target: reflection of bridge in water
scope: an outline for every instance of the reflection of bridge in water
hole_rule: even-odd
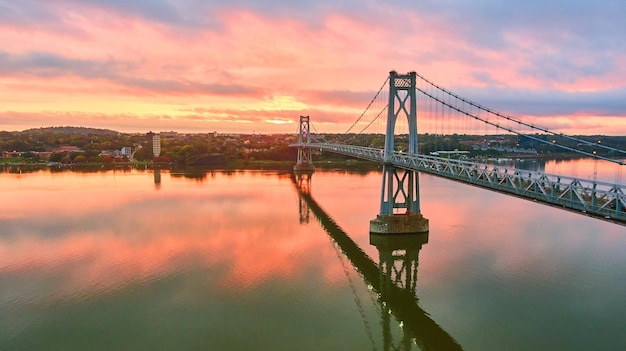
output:
[[[312,172],[298,172],[292,178],[298,190],[300,200],[299,209],[301,222],[308,222],[310,211],[341,251],[350,261],[365,282],[375,293],[379,306],[382,326],[384,350],[410,350],[414,344],[425,350],[462,350],[461,346],[418,305],[416,294],[417,273],[419,252],[423,244],[428,243],[428,233],[388,235],[370,234],[370,243],[379,250],[379,264],[377,265],[334,221],[310,195]],[[393,340],[391,314],[395,317],[403,332],[402,340]]]

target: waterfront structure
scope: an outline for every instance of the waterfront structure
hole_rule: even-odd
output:
[[[161,141],[159,133],[152,136],[152,147],[153,155],[154,157],[158,157],[160,156],[161,148]]]
[[[430,231],[428,219],[424,218],[420,211],[419,184],[419,173],[414,169],[396,167],[393,163],[391,158],[394,152],[395,144],[395,128],[398,117],[405,117],[409,128],[408,143],[408,153],[414,155],[418,154],[417,113],[416,104],[416,72],[411,72],[405,75],[400,75],[393,71],[389,75],[389,95],[384,154],[383,159],[383,175],[380,208],[379,214],[370,223],[370,232],[383,234],[402,233],[421,233]]]
[[[79,152],[83,152],[85,151],[76,146],[70,145],[62,145],[52,150],[53,153],[64,153]]]
[[[120,151],[120,155],[123,156],[130,157],[132,154],[132,147],[124,146],[126,147],[122,147]]]
[[[310,116],[300,116],[298,139],[298,145],[299,143],[298,151],[297,162],[294,168],[295,171],[305,171],[309,172],[314,170],[314,166],[312,162],[312,152],[311,148],[307,148],[306,144],[310,143]]]
[[[619,182],[611,183],[588,179],[516,169],[511,169],[487,164],[419,154],[417,146],[417,107],[422,106],[422,113],[431,114],[430,118],[455,121],[457,126],[468,125],[455,119],[467,119],[472,123],[518,135],[538,143],[548,144],[576,154],[617,164],[620,168],[616,173],[617,180],[626,164],[623,159],[626,151],[549,130],[498,112],[457,95],[431,82],[414,72],[404,75],[392,71],[385,83],[389,81],[388,101],[376,101],[385,87],[384,83],[366,109],[344,134],[346,140],[329,142],[325,140],[316,140],[309,134],[310,118],[301,116],[298,143],[289,146],[299,148],[297,170],[301,164],[312,165],[310,150],[328,151],[380,163],[383,167],[383,181],[380,211],[376,219],[370,221],[370,232],[387,234],[421,232],[428,232],[428,220],[421,216],[419,204],[419,171],[561,208],[597,218],[619,223],[626,224],[626,186]],[[382,115],[382,111],[369,111],[370,107],[383,105],[387,112],[385,148],[381,149],[349,144],[355,139],[351,129],[359,123],[366,126],[358,134],[363,133]],[[408,153],[395,148],[395,127],[398,116],[407,117],[408,133]],[[370,123],[361,119],[369,113],[374,116]],[[602,149],[608,156],[598,154],[597,149]],[[422,100],[416,103],[418,91]],[[416,85],[418,77],[421,85]]]

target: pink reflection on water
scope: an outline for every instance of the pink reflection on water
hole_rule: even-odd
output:
[[[17,175],[13,174],[0,173],[0,218],[17,218],[34,216],[51,216],[67,214],[79,215],[90,212],[111,209],[133,201],[139,194],[143,197],[151,196],[152,185],[149,180],[152,173],[133,171],[116,171],[84,173],[68,172],[51,173],[47,171]]]
[[[548,160],[545,165],[545,173],[565,175],[577,178],[589,180],[596,180],[604,182],[608,182],[618,184],[623,184],[626,180],[626,176],[625,172],[626,166],[622,166],[618,164],[606,161],[589,158],[584,158],[580,159]]]
[[[215,173],[200,181],[162,171],[160,189],[154,190],[151,172],[87,174],[65,173],[58,175],[45,172],[19,176],[0,174],[1,193],[0,280],[9,280],[0,293],[0,303],[14,299],[38,300],[46,296],[64,298],[95,293],[165,278],[195,269],[206,270],[213,287],[226,294],[252,289],[269,280],[314,280],[328,290],[347,284],[345,266],[351,264],[331,245],[331,241],[312,215],[308,225],[300,225],[297,193],[287,176],[257,172]],[[460,279],[486,273],[468,271],[477,257],[485,260],[485,269],[497,275],[526,275],[532,272],[540,279],[550,280],[564,264],[557,252],[584,252],[590,248],[612,254],[607,248],[624,246],[623,229],[560,210],[431,176],[422,176],[422,212],[431,222],[429,240],[420,253],[420,268],[428,273],[420,275],[419,285],[424,287],[445,286],[451,277]],[[313,177],[312,194],[316,201],[376,263],[379,254],[369,243],[369,222],[378,212],[381,180],[378,172],[358,175],[341,172],[317,172]],[[606,232],[592,236],[600,228]]]
[[[18,178],[2,175],[6,187],[16,189],[4,199],[18,200],[23,192],[21,201],[2,201],[0,211],[11,214],[0,219],[11,226],[0,238],[0,275],[12,280],[41,279],[41,294],[63,297],[123,287],[128,284],[158,279],[197,267],[211,267],[214,284],[225,292],[252,288],[269,278],[292,279],[314,273],[326,277],[337,277],[338,273],[324,271],[327,260],[333,259],[326,235],[318,227],[299,225],[297,198],[290,181],[272,174],[249,173],[219,174],[204,183],[161,175],[162,187],[157,191],[151,189],[151,174],[132,172],[112,179],[112,174],[88,176],[71,173],[60,176],[40,173]],[[39,298],[22,294],[30,284],[12,286],[2,294],[19,298]]]

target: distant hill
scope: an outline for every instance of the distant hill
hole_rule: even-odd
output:
[[[62,127],[49,127],[28,129],[20,132],[26,134],[35,134],[56,133],[61,134],[84,135],[115,135],[119,134],[119,132],[107,129],[99,129],[95,128],[79,127],[64,126]]]

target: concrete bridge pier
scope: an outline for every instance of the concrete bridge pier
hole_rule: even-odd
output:
[[[384,165],[383,170],[383,180],[380,212],[375,219],[370,221],[370,233],[381,234],[404,234],[427,233],[429,230],[429,221],[421,214],[419,206],[419,176],[418,171],[399,169],[390,165]]]
[[[383,215],[379,215],[374,219],[370,221],[370,233],[377,234],[410,234],[429,233],[429,220],[424,217],[421,213],[404,213],[406,214]]]

